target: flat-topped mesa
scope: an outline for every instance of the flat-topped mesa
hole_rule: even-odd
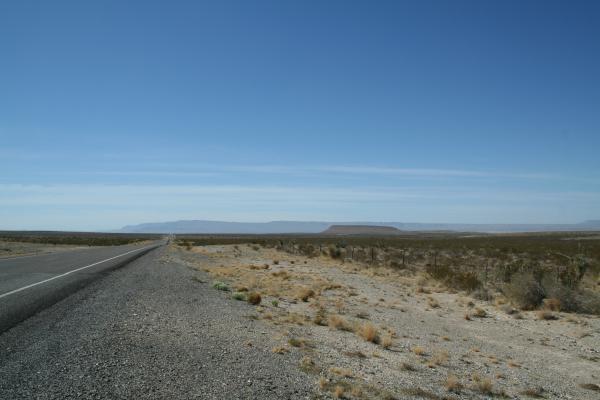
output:
[[[394,227],[388,226],[364,225],[331,225],[328,229],[322,232],[322,234],[329,235],[397,235],[402,233],[402,231]]]

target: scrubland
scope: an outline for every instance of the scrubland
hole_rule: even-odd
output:
[[[71,245],[59,245],[40,243],[20,242],[4,240],[0,238],[0,259],[33,255],[45,254],[73,250],[78,248],[81,246]]]
[[[79,248],[95,246],[114,246],[130,244],[159,239],[163,235],[145,234],[134,234],[79,232],[60,232],[4,231],[0,231],[0,258],[7,258],[28,255],[44,254],[72,250]]]
[[[545,398],[596,399],[600,394],[600,272],[598,266],[599,240],[593,236],[564,235],[530,235],[460,238],[434,237],[387,241],[383,239],[295,238],[184,238],[171,246],[170,257],[198,270],[197,280],[210,280],[216,296],[248,303],[249,318],[261,320],[273,343],[272,351],[279,356],[301,355],[298,367],[305,372],[322,398],[381,399]]]

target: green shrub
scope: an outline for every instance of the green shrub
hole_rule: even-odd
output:
[[[226,283],[219,281],[214,281],[213,284],[213,288],[218,289],[216,290],[228,291],[230,290],[229,287]]]
[[[482,284],[478,277],[474,272],[461,270],[459,267],[451,267],[447,265],[438,265],[437,267],[430,264],[426,266],[426,271],[434,278],[443,282],[448,286],[453,288],[470,292],[474,291],[482,286]]]
[[[246,297],[245,293],[241,292],[236,292],[232,294],[232,298],[239,301],[246,301]]]
[[[338,259],[342,257],[342,252],[340,248],[336,246],[330,246],[328,250],[329,252],[329,256],[334,259]]]

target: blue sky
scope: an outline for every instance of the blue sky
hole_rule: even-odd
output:
[[[600,3],[593,1],[387,1],[280,1],[156,2],[13,1],[0,3],[0,229],[110,229],[133,223],[182,219],[211,219],[244,221],[293,220],[519,223],[565,223],[600,218]]]

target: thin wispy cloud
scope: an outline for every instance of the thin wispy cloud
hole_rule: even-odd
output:
[[[600,177],[544,173],[536,172],[515,172],[480,170],[442,169],[398,167],[389,167],[362,165],[288,165],[266,164],[229,165],[184,163],[148,162],[138,162],[132,166],[128,164],[124,165],[114,164],[112,168],[93,169],[54,171],[41,170],[36,172],[41,175],[53,174],[58,172],[64,175],[83,175],[88,174],[110,176],[171,176],[175,177],[198,176],[216,176],[234,173],[239,174],[260,174],[302,176],[322,176],[326,174],[332,176],[353,176],[360,175],[369,176],[419,178],[478,179],[495,178],[538,181],[566,180],[574,182],[593,183],[600,183]]]

